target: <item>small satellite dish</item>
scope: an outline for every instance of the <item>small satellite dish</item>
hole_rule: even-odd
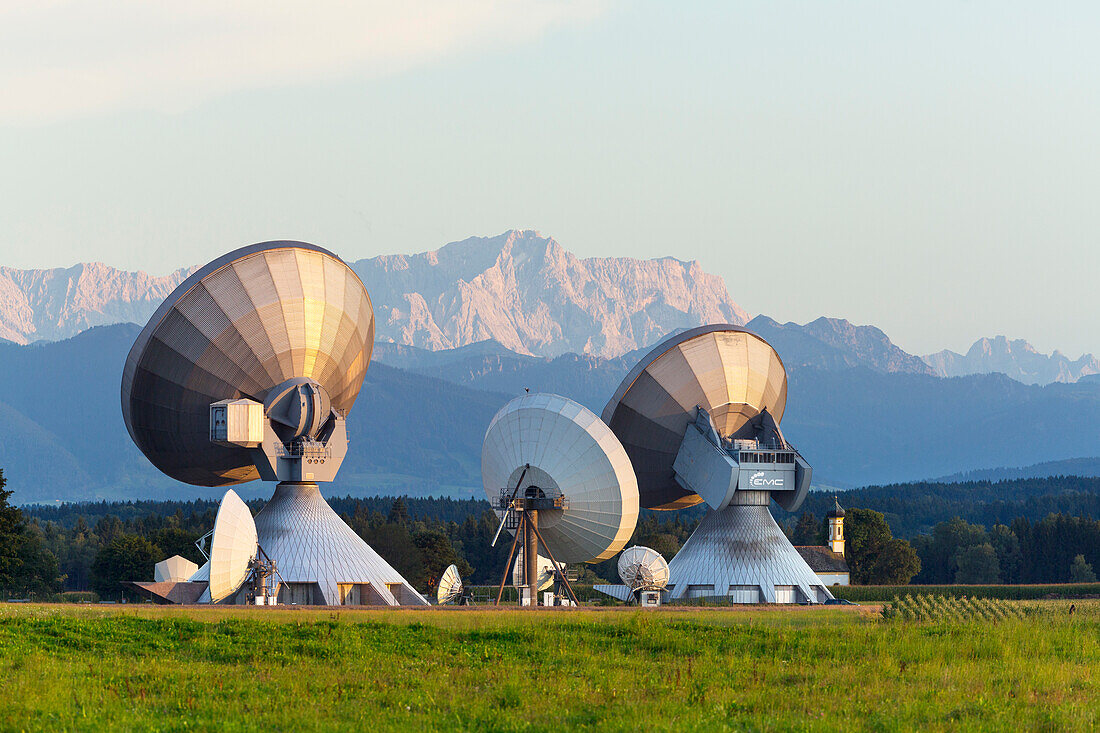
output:
[[[642,546],[633,546],[623,551],[618,560],[618,572],[622,581],[632,592],[643,591],[661,591],[667,586],[669,578],[669,566],[661,554],[650,548]]]
[[[186,581],[198,571],[199,566],[178,554],[157,563],[154,567],[154,582],[177,582]]]
[[[547,590],[553,586],[555,579],[554,565],[550,559],[538,554],[537,561],[537,591]],[[512,570],[513,587],[526,586],[524,559],[522,549],[518,554]]]
[[[437,601],[439,605],[447,604],[460,597],[464,588],[458,571],[456,565],[452,564],[446,568],[441,577],[437,587]]]
[[[233,490],[228,490],[222,500],[216,518],[210,546],[209,571],[209,591],[211,603],[217,603],[236,592],[243,585],[249,574],[251,561],[257,557],[257,531],[250,510]]]

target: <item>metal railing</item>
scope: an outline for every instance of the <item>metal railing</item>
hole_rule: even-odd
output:
[[[275,443],[275,452],[277,457],[284,458],[327,458],[331,457],[331,450],[326,444],[316,441],[301,440],[287,444],[279,442]]]

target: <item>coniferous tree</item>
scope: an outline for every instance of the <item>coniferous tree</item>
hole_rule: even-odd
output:
[[[410,520],[407,506],[403,497],[398,497],[392,504],[387,520],[390,523],[402,525],[407,525]]]
[[[20,595],[27,593],[50,593],[59,591],[62,583],[56,557],[45,548],[43,542],[43,533],[40,527],[28,525],[21,510],[10,505],[9,500],[13,492],[6,489],[6,480],[0,468],[0,590]]]
[[[808,512],[803,512],[800,516],[794,528],[791,539],[792,544],[799,546],[818,545],[819,523],[812,513]]]
[[[1008,527],[1002,524],[998,524],[993,527],[989,533],[990,543],[995,550],[1000,571],[1001,582],[1008,583],[1020,583],[1020,577],[1022,558],[1020,542],[1015,533]]]

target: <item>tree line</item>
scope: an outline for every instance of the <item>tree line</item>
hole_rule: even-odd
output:
[[[869,508],[883,513],[896,536],[909,539],[921,534],[930,534],[937,525],[957,517],[988,528],[998,524],[1009,526],[1021,516],[1034,524],[1053,514],[1081,517],[1100,517],[1100,477],[1054,476],[1050,477],[989,481],[970,481],[954,483],[922,482],[867,487],[836,492],[811,491],[799,511],[822,517],[832,506],[836,495],[842,506]],[[777,516],[795,521],[798,517],[778,510]]]
[[[213,527],[218,503],[211,501],[98,502],[13,508],[0,470],[0,590],[12,595],[49,594],[65,591],[93,591],[105,598],[118,598],[124,591],[122,580],[152,580],[154,563],[177,554],[199,564],[204,561],[194,542]],[[845,516],[846,556],[853,584],[953,583],[1049,583],[1091,580],[1100,557],[1100,522],[1059,512],[1034,521],[1027,516],[985,526],[955,517],[934,524],[929,531],[905,539],[895,536],[893,514],[863,507],[849,507]],[[349,498],[333,498],[328,502],[356,532],[418,589],[429,589],[448,564],[455,563],[468,585],[499,584],[510,544],[507,539],[491,544],[500,522],[486,501],[469,499],[389,497]],[[671,561],[707,511],[702,506],[676,512],[642,511],[630,543],[652,547]],[[825,545],[828,522],[809,510],[796,517],[773,508],[790,540],[797,545]],[[618,582],[616,558],[582,567],[581,583]],[[806,506],[820,506],[822,516],[832,505],[832,496],[815,495]],[[255,514],[263,504],[262,499],[247,502]],[[1042,480],[1030,480],[1038,493]]]

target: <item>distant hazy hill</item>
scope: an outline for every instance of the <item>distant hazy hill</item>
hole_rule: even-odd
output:
[[[1100,422],[1100,379],[1040,387],[1025,385],[1001,375],[977,375],[953,379],[852,367],[833,369],[794,366],[783,429],[813,465],[818,484],[849,486],[895,482],[995,466],[1023,465],[1095,454]],[[567,354],[552,358],[517,355],[490,343],[437,353],[382,343],[349,421],[350,451],[337,483],[326,493],[480,496],[480,443],[494,411],[527,388],[572,396],[599,414],[637,355],[614,359]],[[119,384],[123,361],[139,328],[131,324],[94,328],[66,341],[25,346],[0,344],[0,376],[9,387],[0,396],[0,461],[19,502],[89,499],[211,497],[221,493],[174,483],[157,472],[132,444],[121,420]],[[269,488],[253,483],[242,488],[245,497],[263,495]]]
[[[139,329],[131,323],[92,329],[66,341],[25,346],[0,345],[0,379],[12,387],[0,395],[0,464],[18,503],[135,498],[159,499],[221,496],[222,490],[193,487],[167,479],[151,466],[129,438],[119,409],[122,364]],[[337,482],[326,492],[361,494],[390,493],[420,495],[444,493],[455,496],[480,496],[480,446],[485,427],[506,396],[463,387],[375,363],[370,368],[361,393],[349,420],[350,450]],[[271,488],[252,482],[239,491],[246,497],[262,495]]]
[[[906,538],[931,531],[936,524],[958,517],[990,528],[997,523],[1009,525],[1018,517],[1025,517],[1036,523],[1052,513],[1094,517],[1100,516],[1100,477],[1061,477],[1033,478],[996,481],[973,481],[952,483],[920,482],[867,487],[839,492],[837,497],[842,506],[870,509],[884,513],[895,535]],[[820,492],[811,494],[797,513],[810,512],[820,519],[833,507],[833,495]],[[789,519],[790,515],[775,507],[776,516]]]
[[[553,358],[521,355],[511,352],[494,342],[484,342],[458,349],[430,352],[411,347],[383,344],[376,346],[376,360],[419,374],[466,386],[498,392],[511,396],[523,395],[525,388],[535,392],[550,392],[566,396],[579,402],[599,414],[623,378],[636,361],[634,356],[606,359],[589,355],[566,354]]]
[[[799,359],[786,360],[790,374],[788,408],[783,421],[784,431],[814,466],[816,480],[829,485],[853,486],[908,480],[966,470],[1066,459],[1094,453],[1100,422],[1100,380],[1071,385],[1054,384],[1043,387],[1025,385],[998,374],[943,379],[923,374],[888,372],[864,366],[798,366]],[[381,347],[379,360],[466,386],[489,388],[514,396],[526,388],[560,393],[578,400],[599,414],[638,355],[615,359],[566,355],[551,360],[510,354],[497,345],[486,344],[433,354],[429,358],[407,349],[400,356]]]
[[[1075,360],[1071,360],[1057,350],[1051,354],[1041,354],[1025,340],[1008,340],[1002,335],[992,339],[984,338],[976,341],[965,355],[946,350],[923,357],[937,375],[949,377],[980,373],[1003,373],[1025,384],[1048,384],[1054,382],[1074,382],[1084,376],[1100,373],[1100,361],[1088,353]]]
[[[822,317],[803,326],[790,322],[782,324],[762,315],[751,320],[747,328],[760,335],[776,348],[787,368],[808,367],[833,370],[855,367],[864,367],[881,372],[899,372],[932,375],[934,371],[919,358],[900,349],[878,328],[871,326],[856,326],[846,320]]]
[[[783,430],[803,453],[824,483],[853,486],[916,480],[919,476],[935,476],[996,466],[1024,465],[1095,455],[1100,431],[1100,382],[1075,384],[1025,385],[998,374],[945,379],[914,374],[882,373],[862,368],[839,371],[803,369],[792,372]]]
[[[974,481],[998,481],[1063,476],[1100,477],[1100,457],[1089,457],[1047,462],[1021,467],[1003,467],[975,470],[947,475],[932,480],[938,482],[948,483]]]

